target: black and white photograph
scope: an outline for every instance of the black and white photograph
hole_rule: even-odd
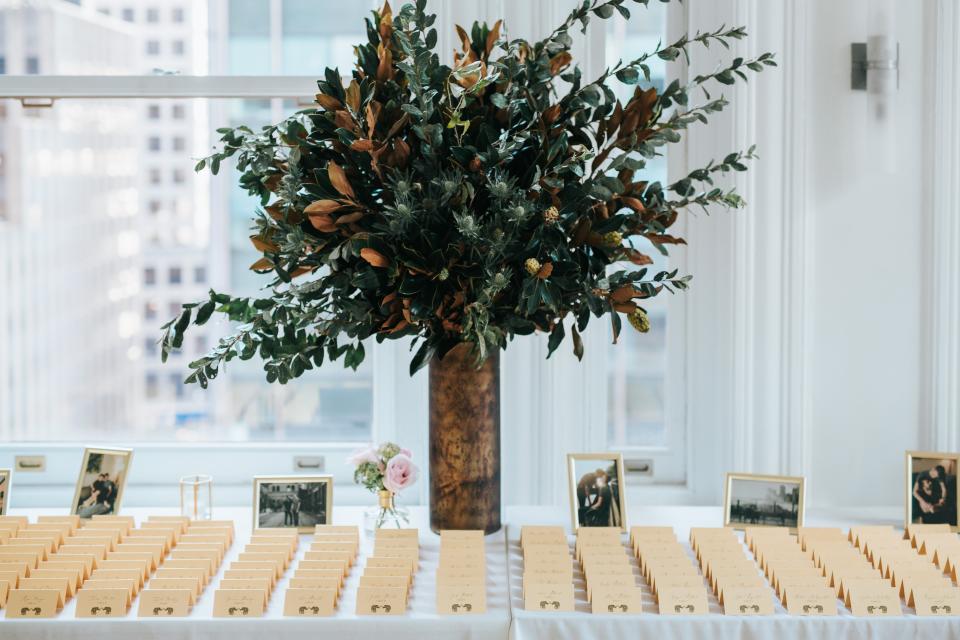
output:
[[[120,504],[132,457],[132,450],[125,449],[85,448],[79,477],[72,505],[71,513],[85,519],[98,515],[114,515],[119,512]]]
[[[623,466],[622,455],[610,453],[598,454],[569,454],[568,459],[572,521],[574,530],[580,527],[613,527],[626,528],[626,510],[623,489]]]
[[[731,473],[727,475],[724,505],[724,525],[739,529],[757,526],[767,526],[788,527],[793,530],[803,525],[804,493],[804,477],[774,476]]]
[[[11,477],[11,469],[0,469],[0,516],[7,514],[7,506],[9,498]]]
[[[946,524],[956,528],[958,519],[957,480],[958,454],[931,452],[908,451],[906,460],[907,476],[907,507],[906,524]]]
[[[295,528],[303,532],[311,532],[317,524],[330,524],[330,514],[332,506],[333,477],[329,475],[317,476],[259,476],[254,478],[254,499],[255,503],[254,528]]]

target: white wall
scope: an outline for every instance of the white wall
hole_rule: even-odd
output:
[[[932,7],[930,2],[895,3],[894,25],[900,45],[900,88],[893,101],[894,114],[885,122],[876,118],[870,109],[876,98],[850,88],[849,43],[866,41],[873,3],[862,0],[841,3],[819,0],[812,2],[809,17],[810,57],[805,71],[809,74],[806,202],[809,208],[809,343],[810,451],[808,467],[813,501],[819,505],[899,505],[903,499],[903,450],[922,446],[927,433],[920,421],[924,321],[928,311],[923,304],[924,238],[930,215],[924,208],[924,128],[931,98],[924,83],[925,13]]]

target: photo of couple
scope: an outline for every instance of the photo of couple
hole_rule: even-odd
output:
[[[332,478],[328,476],[297,478],[255,477],[255,498],[256,502],[255,527],[260,528],[294,528],[311,532],[316,524],[327,524],[332,494]]]
[[[957,470],[957,457],[949,454],[923,454],[908,452],[908,523],[917,524],[947,524],[953,527],[957,526],[958,511],[956,474]]]
[[[622,491],[622,461],[617,454],[572,454],[569,458],[574,519],[574,528],[581,526],[590,527],[614,527],[623,528],[625,523],[625,509]]]
[[[85,519],[98,515],[110,515],[117,514],[131,454],[129,450],[86,449],[80,475],[74,499],[72,513]]]

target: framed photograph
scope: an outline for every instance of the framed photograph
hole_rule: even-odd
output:
[[[7,515],[11,478],[11,469],[0,469],[0,516]]]
[[[132,449],[100,448],[84,448],[83,459],[70,513],[84,518],[90,518],[95,515],[114,515],[118,513],[133,454]]]
[[[959,504],[957,497],[957,473],[960,454],[954,453],[906,451],[906,511],[905,524],[948,524],[953,530],[957,529]]]
[[[568,454],[567,459],[569,476],[572,525],[574,532],[580,527],[619,527],[626,532],[627,522],[624,489],[622,453],[585,453],[583,454]]]
[[[333,501],[333,475],[315,475],[313,476],[254,476],[254,529],[263,528],[295,528],[301,532],[312,532],[316,524],[329,524]]]
[[[800,477],[729,473],[726,477],[724,504],[724,525],[739,529],[756,526],[769,526],[788,527],[793,531],[802,526],[804,519],[804,495],[805,479]]]

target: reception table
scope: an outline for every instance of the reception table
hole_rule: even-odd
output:
[[[642,615],[602,615],[589,613],[582,581],[577,583],[577,601],[574,613],[524,611],[521,594],[522,561],[518,542],[520,527],[525,524],[570,525],[567,511],[552,507],[513,507],[506,509],[504,530],[486,538],[488,612],[461,616],[437,615],[435,603],[435,575],[439,553],[439,538],[428,530],[426,509],[413,507],[411,525],[420,528],[421,562],[406,615],[385,617],[355,615],[356,586],[372,541],[363,536],[359,561],[347,580],[336,615],[325,618],[287,618],[282,616],[284,592],[292,567],[277,585],[264,618],[237,620],[212,617],[213,595],[219,576],[206,588],[189,617],[174,619],[139,619],[136,601],[125,619],[77,619],[71,601],[57,618],[45,620],[0,619],[0,639],[5,640],[223,640],[259,640],[313,636],[384,640],[443,639],[621,638],[652,637],[658,640],[735,638],[744,639],[781,637],[902,639],[911,638],[960,638],[960,617],[919,617],[904,605],[901,616],[881,618],[853,617],[843,606],[836,618],[791,617],[778,605],[774,615],[761,617],[726,617],[711,595],[709,616],[660,616],[645,585]],[[718,526],[723,521],[718,507],[649,507],[633,511],[631,524],[672,526],[685,547],[691,526]],[[881,509],[850,512],[808,511],[806,525],[848,527],[852,525],[883,524],[902,526],[897,509]],[[235,521],[236,540],[223,564],[224,568],[241,551],[251,533],[251,512],[244,508],[218,508],[213,517]],[[334,510],[334,523],[362,525],[362,508],[341,507]],[[139,521],[148,515],[177,513],[168,509],[125,509]],[[13,515],[54,514],[51,510],[12,510]],[[304,535],[298,555],[309,546]]]

